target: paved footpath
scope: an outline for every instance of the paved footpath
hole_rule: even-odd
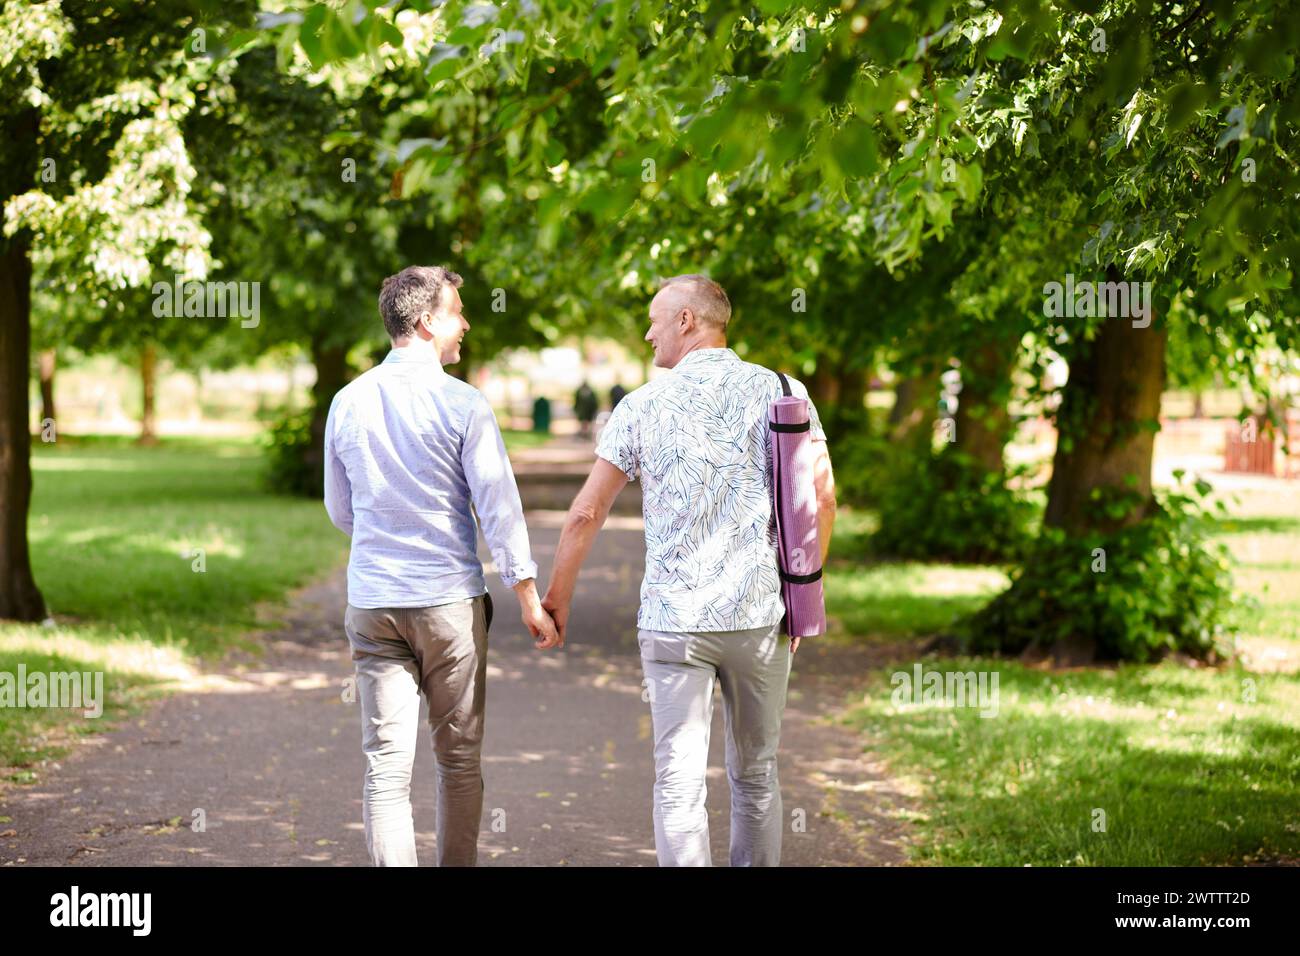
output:
[[[1,831],[0,865],[367,865],[360,797],[363,766],[358,705],[344,702],[343,688],[353,669],[340,623],[347,592],[341,570],[294,595],[282,629],[260,635],[263,655],[234,655],[205,674],[199,690],[180,692],[153,705],[139,719],[79,743],[70,755],[43,770],[39,784],[0,792]],[[637,486],[629,484],[596,544],[580,579],[566,648],[559,652],[537,652],[518,619],[513,598],[487,566],[497,612],[491,632],[484,767],[486,790],[479,865],[655,865],[651,808],[652,763],[649,704],[643,701],[635,622],[644,551]],[[782,860],[785,865],[902,865],[909,829],[893,812],[911,805],[857,734],[826,719],[850,701],[855,676],[876,663],[869,653],[807,640],[795,657],[778,765],[788,820]],[[590,458],[590,445],[563,442],[515,455],[536,557],[546,580],[564,513]],[[716,689],[708,796],[714,864],[726,866],[729,808],[723,749],[721,696]],[[421,864],[434,861],[434,759],[425,724],[411,786]],[[197,809],[207,817],[204,833],[190,828]]]

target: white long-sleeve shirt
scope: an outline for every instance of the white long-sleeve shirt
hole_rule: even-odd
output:
[[[334,525],[352,537],[348,574],[348,602],[358,608],[434,606],[480,595],[487,591],[477,551],[476,513],[502,581],[509,587],[536,575],[518,491],[498,424],[487,401],[478,390],[446,373],[432,353],[410,348],[394,348],[382,362],[340,390],[330,406],[325,433],[325,506]]]

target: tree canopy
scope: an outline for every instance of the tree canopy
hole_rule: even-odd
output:
[[[1152,490],[1152,444],[1165,385],[1239,379],[1266,390],[1259,363],[1296,353],[1295,293],[1299,21],[1281,0],[926,0],[606,2],[448,0],[114,4],[52,0],[0,8],[0,75],[15,94],[2,105],[6,255],[0,288],[5,330],[26,360],[34,273],[36,325],[79,347],[127,349],[150,342],[178,354],[249,355],[293,343],[310,353],[319,373],[307,456],[318,455],[324,406],[349,373],[348,350],[383,343],[373,312],[378,281],[407,261],[445,262],[467,277],[463,295],[476,329],[465,353],[471,365],[508,346],[537,346],[574,333],[640,338],[647,298],[664,276],[704,270],[722,281],[737,308],[733,342],[744,355],[802,373],[846,433],[864,419],[862,396],[882,361],[899,377],[898,419],[911,405],[932,418],[940,373],[961,377],[954,453],[938,466],[926,432],[904,444],[942,493],[1000,503],[1012,379],[1042,400],[1042,368],[1063,356],[1071,377],[1047,409],[1059,432],[1040,545],[1062,555],[1061,533],[1103,548],[1118,535],[1151,532],[1169,511]],[[182,321],[139,322],[151,282],[170,273],[261,283],[269,320],[252,329]],[[23,465],[13,463],[7,480],[25,514]],[[6,420],[16,429],[21,398],[11,389]],[[966,519],[979,528],[990,515],[965,509]]]

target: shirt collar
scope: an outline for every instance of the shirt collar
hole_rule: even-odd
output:
[[[383,364],[394,363],[422,363],[434,365],[442,372],[443,369],[436,352],[426,348],[408,346],[391,348],[388,354],[383,361]]]
[[[679,360],[673,370],[679,370],[685,367],[701,366],[733,361],[739,361],[739,356],[729,347],[700,348],[692,351]]]

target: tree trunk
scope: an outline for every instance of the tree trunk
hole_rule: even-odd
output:
[[[816,408],[829,440],[834,442],[847,433],[866,430],[868,423],[865,411],[865,397],[868,371],[864,368],[846,369],[843,363],[824,359],[818,362],[815,372],[805,382],[811,400]]]
[[[42,428],[48,423],[55,421],[54,380],[56,365],[56,349],[43,349],[39,355],[39,375],[42,406]]]
[[[1139,522],[1148,510],[1151,498],[1154,438],[1159,426],[1160,402],[1165,383],[1165,353],[1168,328],[1155,320],[1148,328],[1134,328],[1129,318],[1114,317],[1105,319],[1094,341],[1080,343],[1071,363],[1057,419],[1058,439],[1048,493],[1044,524],[1074,532],[1097,531],[1110,532]],[[1093,508],[1091,494],[1095,488],[1137,493],[1143,502],[1121,518],[1106,517]],[[1108,274],[1108,281],[1119,281],[1117,274]]]
[[[899,378],[895,386],[895,401],[887,420],[887,429],[890,440],[896,443],[917,443],[927,448],[933,436],[933,424],[937,409],[939,372],[931,371],[923,374]]]
[[[30,456],[31,435],[29,418],[31,265],[26,237],[22,233],[0,246],[0,370],[0,467],[0,619],[35,622],[46,618],[45,603],[31,571],[27,529],[32,487]]]
[[[828,360],[822,360],[817,363],[815,371],[807,383],[809,395],[815,406],[821,409],[829,409],[830,406],[839,404],[841,396],[841,380],[838,368]]]
[[[839,402],[831,418],[829,432],[835,439],[854,431],[867,432],[871,426],[866,406],[866,400],[869,387],[869,371],[865,366],[844,371],[840,377]]]
[[[155,413],[156,349],[152,343],[143,346],[140,355],[140,369],[142,389],[142,404],[141,427],[138,444],[148,446],[157,445],[157,440]]]
[[[1008,405],[1011,372],[1017,356],[1017,342],[989,342],[972,351],[962,364],[962,385],[955,420],[955,449],[972,458],[986,470],[1001,473],[1004,467],[1004,448],[1011,434],[1012,426]]]
[[[305,460],[313,476],[314,487],[323,491],[324,459],[324,438],[329,409],[334,396],[348,382],[347,347],[340,345],[327,345],[319,340],[312,340],[311,355],[316,373],[316,380],[312,388],[311,430],[311,443],[304,453]]]

